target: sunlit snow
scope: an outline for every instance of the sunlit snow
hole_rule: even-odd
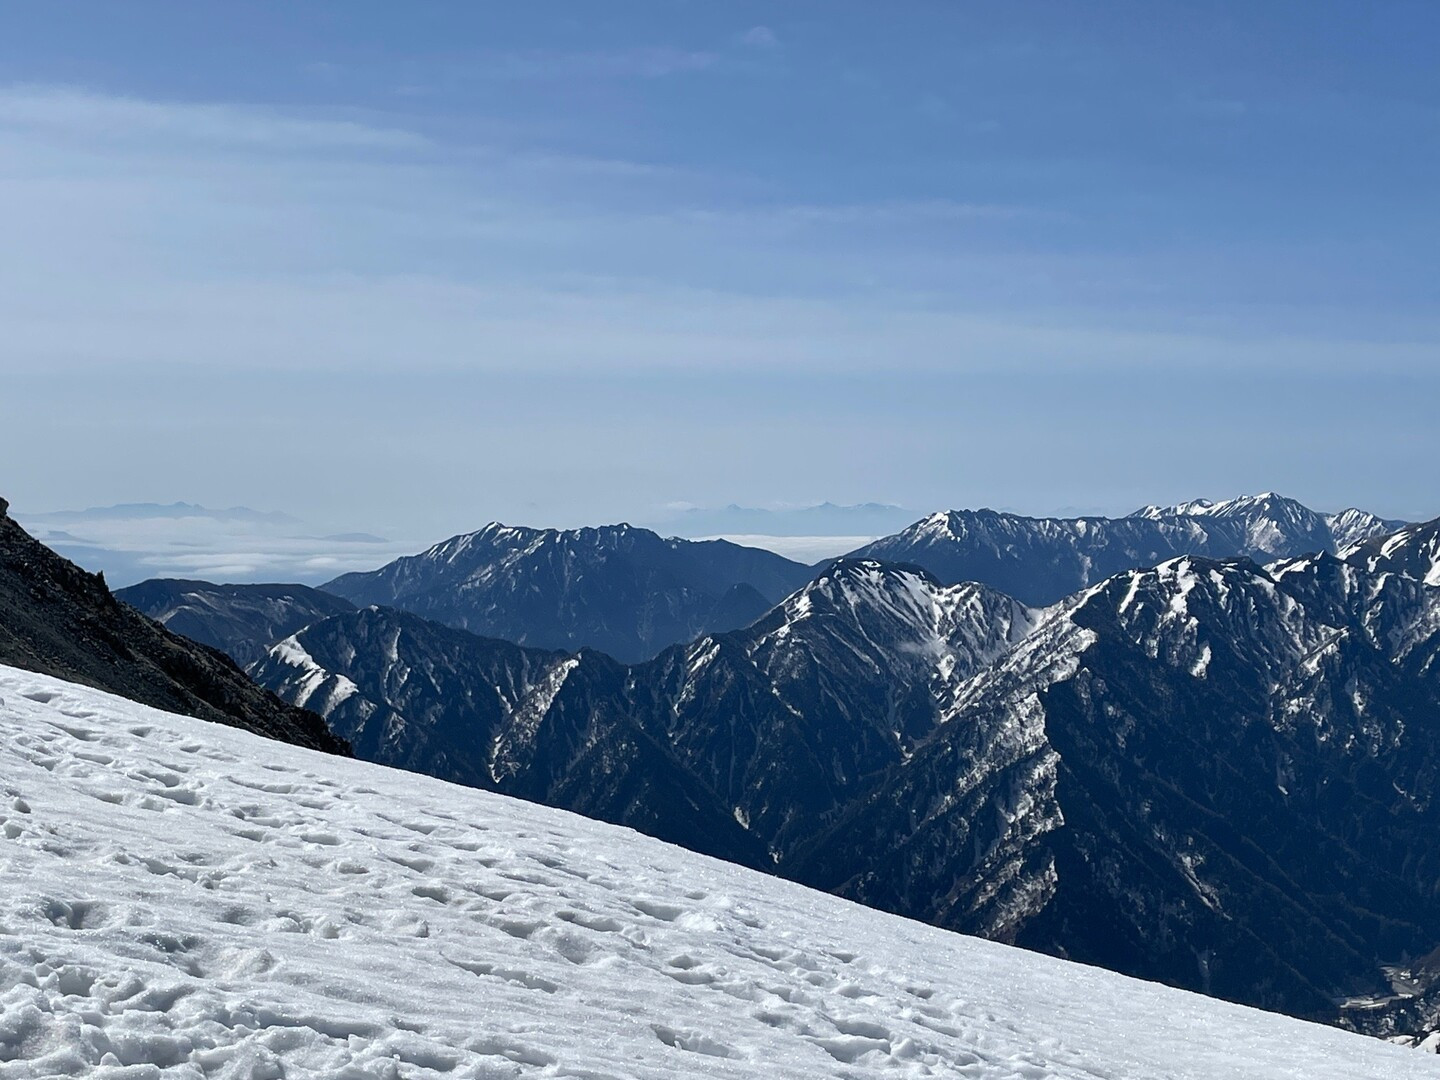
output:
[[[1353,1080],[1440,1076],[1440,1060],[1417,1052],[933,929],[564,813],[364,763],[324,757],[33,674],[0,667],[0,1078],[85,1074],[103,1077],[735,1077],[1206,1078],[1289,1078]]]

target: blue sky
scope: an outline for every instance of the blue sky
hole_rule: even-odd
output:
[[[1440,8],[1432,3],[944,3],[124,4],[54,2],[9,7],[0,38],[0,346],[3,490],[19,510],[174,499],[285,510],[332,526],[434,537],[496,519],[543,524],[655,519],[670,504],[859,502],[1124,512],[1144,503],[1276,488],[1324,509],[1355,503],[1396,515],[1435,515],[1440,391],[1440,202]]]

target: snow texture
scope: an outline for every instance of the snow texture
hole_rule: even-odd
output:
[[[1243,1078],[1353,1080],[1440,1076],[1440,1061],[1430,1055],[927,927],[548,808],[272,742],[24,671],[0,667],[0,1078],[82,1075],[109,1078],[440,1077],[965,1077],[983,1080]]]

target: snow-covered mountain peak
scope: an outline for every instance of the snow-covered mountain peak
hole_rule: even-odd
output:
[[[1243,495],[1220,501],[1200,498],[1168,506],[1149,505],[1130,515],[1142,517],[1209,516],[1227,517],[1251,514],[1257,510],[1297,517],[1309,512],[1304,505],[1295,500],[1271,491],[1250,495]]]
[[[962,512],[953,510],[943,510],[934,512],[903,530],[897,535],[907,535],[938,539],[953,539],[965,535]]]
[[[1130,517],[1151,520],[1159,520],[1179,516],[1206,516],[1215,508],[1216,503],[1210,499],[1201,498],[1172,505],[1150,504],[1144,506],[1128,515]]]
[[[959,669],[967,675],[1028,633],[1038,613],[996,590],[972,581],[946,587],[919,566],[848,557],[834,562],[817,578],[789,598],[758,626],[768,629],[770,638],[786,639],[803,620],[826,619],[836,625],[833,631],[868,646],[929,657],[942,662],[947,676],[956,670],[955,652],[958,648],[969,655]]]
[[[1120,615],[1148,605],[1158,610],[1174,613],[1183,613],[1193,593],[1219,599],[1227,598],[1233,587],[1243,587],[1260,582],[1269,583],[1268,575],[1250,559],[1216,559],[1187,555],[1163,561],[1154,566],[1123,572],[1087,590],[1068,605],[1074,611],[1093,603],[1111,607]],[[1057,607],[1067,607],[1066,601]]]
[[[1355,510],[1330,519],[1277,492],[1265,492],[1218,502],[1202,499],[1176,505],[1143,507],[1127,517],[1036,518],[987,510],[953,510],[933,514],[896,534],[868,544],[851,555],[922,565],[944,583],[972,580],[983,581],[1030,604],[1051,604],[1129,568],[1150,566],[1186,553],[1221,558],[1248,556],[1264,562],[1312,551],[1335,551],[1340,542],[1357,535],[1371,535],[1388,523]]]
[[[1149,506],[1131,515],[1156,520],[1184,517],[1204,517],[1235,520],[1244,524],[1246,551],[1277,556],[1293,554],[1305,550],[1334,550],[1334,541],[1326,518],[1294,499],[1269,491],[1217,502],[1201,499],[1168,507]]]
[[[1119,625],[1121,638],[1143,648],[1149,658],[1159,658],[1198,677],[1206,677],[1216,649],[1223,649],[1243,659],[1244,669],[1271,673],[1284,669],[1335,631],[1327,625],[1309,616],[1297,600],[1279,588],[1273,576],[1249,559],[1217,560],[1186,555],[1150,568],[1126,572],[1088,591],[1071,604],[1057,605],[1056,616],[1086,628],[1099,629]]]
[[[819,605],[831,610],[845,608],[857,617],[872,608],[894,609],[897,603],[917,615],[931,606],[937,593],[944,588],[930,574],[916,566],[888,563],[872,559],[841,558],[834,561],[814,579],[782,603],[782,607],[800,616],[810,615]]]
[[[1370,512],[1351,507],[1334,514],[1325,515],[1332,534],[1334,552],[1343,552],[1370,539],[1392,533],[1406,525],[1404,521],[1383,518]]]
[[[617,548],[636,541],[653,541],[658,544],[671,544],[657,535],[624,523],[568,529],[551,529],[509,525],[493,520],[478,530],[453,536],[416,555],[397,561],[402,564],[431,564],[448,568],[499,560],[517,560],[548,547],[571,550]]]
[[[1131,517],[1160,521],[1182,518],[1202,518],[1234,521],[1243,525],[1246,551],[1257,556],[1286,557],[1309,551],[1340,551],[1361,541],[1391,532],[1402,526],[1403,522],[1385,519],[1367,511],[1350,508],[1331,514],[1320,514],[1292,498],[1270,491],[1219,501],[1200,499],[1169,506],[1150,505],[1134,512]]]

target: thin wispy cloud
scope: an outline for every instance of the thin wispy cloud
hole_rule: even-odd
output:
[[[611,51],[564,51],[542,50],[500,52],[479,54],[466,67],[471,76],[504,80],[596,80],[627,78],[651,79],[710,70],[720,62],[721,56],[716,52],[665,47],[653,47]]]
[[[780,47],[780,40],[778,36],[770,27],[763,25],[756,25],[743,33],[739,38],[742,43],[752,48],[763,50],[772,50]]]
[[[982,249],[919,253],[906,247],[938,229],[1052,229],[1063,217],[1031,208],[934,199],[772,204],[697,200],[697,177],[655,166],[500,146],[436,145],[393,123],[362,124],[291,116],[268,108],[153,102],[68,89],[31,87],[0,92],[0,142],[16,165],[0,181],[0,217],[14,258],[0,272],[0,317],[7,329],[0,365],[13,372],[121,364],[238,370],[552,372],[736,370],[866,371],[883,362],[915,373],[1075,368],[1343,367],[1356,361],[1400,372],[1429,361],[1425,341],[1310,340],[1305,334],[1151,328],[1045,309],[1044,276],[1095,272],[1060,253],[1039,253],[1015,267]],[[1004,309],[946,295],[932,285],[943,277],[970,290],[1003,273],[1018,274],[1031,296]],[[100,128],[108,132],[77,147],[63,138]],[[346,157],[357,147],[386,150],[361,162]],[[764,251],[765,288],[756,288],[758,251]],[[106,155],[122,139],[124,164]]]
[[[13,86],[0,89],[0,128],[51,135],[69,135],[92,143],[161,140],[177,144],[203,144],[265,150],[333,150],[348,149],[415,150],[425,147],[429,140],[416,132],[346,120],[306,118],[253,106],[164,102],[105,94],[69,87]]]
[[[313,167],[328,155],[348,169],[363,168],[342,154],[347,151],[376,151],[400,165],[416,154],[429,160],[445,157],[480,168],[564,174],[608,175],[625,178],[684,175],[684,170],[662,163],[586,154],[558,148],[515,147],[484,141],[440,142],[419,130],[403,112],[360,120],[301,114],[258,105],[148,100],[70,86],[0,85],[0,137],[7,135],[99,155],[110,149],[134,150],[158,160],[185,157],[199,162],[209,152],[222,150],[274,155],[306,155]]]
[[[1047,217],[1053,220],[1061,217],[1056,212],[1016,205],[969,203],[940,199],[920,200],[885,200],[868,203],[843,203],[829,204],[807,203],[748,206],[732,210],[695,209],[684,214],[692,220],[735,224],[745,221],[755,223],[768,222],[823,226],[897,226],[971,222],[979,220],[1002,220],[1020,217]]]

